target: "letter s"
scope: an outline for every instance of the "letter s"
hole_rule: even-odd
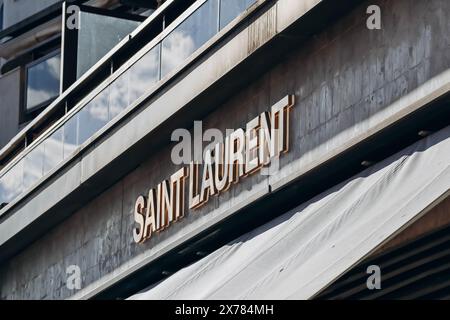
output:
[[[144,196],[139,196],[137,200],[136,201],[134,213],[134,217],[135,221],[139,226],[139,227],[134,229],[133,232],[133,236],[135,243],[139,243],[143,242],[144,226],[144,220],[143,211],[145,207],[145,200]]]

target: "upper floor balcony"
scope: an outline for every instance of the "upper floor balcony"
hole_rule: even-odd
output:
[[[255,4],[265,2],[256,0],[210,0],[184,1],[171,0],[166,2],[91,68],[47,107],[45,111],[29,124],[0,151],[0,216],[40,184],[59,167],[92,142],[96,134],[120,119],[123,115],[136,106],[146,96],[176,75],[190,57],[206,49],[205,44],[235,19]],[[48,81],[44,78],[34,79],[37,86],[51,87],[51,81],[59,81],[55,77],[51,78],[51,66],[59,63],[60,55],[56,54],[45,60],[36,63],[35,68],[46,66],[49,74]],[[34,91],[27,94],[31,105],[41,98],[44,93],[48,99],[52,96],[51,90],[39,90],[39,95]],[[155,23],[161,30],[145,43],[142,43],[142,34],[155,29]],[[29,70],[29,77],[33,80],[33,69]],[[127,47],[127,55],[123,54],[123,49]],[[167,24],[160,28],[160,21]],[[47,123],[43,131],[42,123]],[[169,20],[168,11],[172,16]],[[178,7],[183,10],[173,10]]]

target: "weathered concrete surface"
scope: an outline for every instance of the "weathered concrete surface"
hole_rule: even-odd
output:
[[[446,53],[450,45],[449,26],[450,3],[446,0],[416,1],[405,0],[391,1],[372,1],[359,7],[346,17],[316,37],[290,53],[283,62],[275,66],[261,66],[267,70],[258,80],[239,92],[204,120],[204,129],[211,127],[222,129],[240,127],[285,95],[295,93],[298,101],[292,112],[292,150],[280,161],[283,168],[304,165],[335,147],[330,142],[335,136],[340,137],[332,143],[337,144],[367,129],[371,121],[386,112],[386,107],[427,80],[441,73],[450,67],[450,58]],[[178,168],[170,163],[170,144],[142,164],[126,177],[3,266],[0,274],[1,298],[49,299],[70,297],[74,292],[65,287],[67,266],[75,264],[81,267],[84,287],[105,276],[142,254],[149,254],[160,243],[167,241],[209,217],[215,210],[228,206],[246,196],[259,186],[268,185],[267,179],[257,175],[248,178],[198,211],[187,215],[185,219],[143,245],[134,245],[132,237],[133,219],[132,210],[136,197],[168,176]],[[382,31],[370,31],[365,27],[366,7],[370,4],[379,4],[382,9]]]
[[[19,131],[19,122],[20,100],[20,69],[16,69],[0,77],[0,148],[7,144],[12,137]]]

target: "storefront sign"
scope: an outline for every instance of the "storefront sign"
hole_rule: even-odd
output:
[[[135,204],[134,219],[138,226],[133,232],[133,236],[136,243],[141,243],[149,239],[152,235],[165,229],[175,222],[183,218],[185,213],[186,180],[188,180],[188,203],[190,209],[195,209],[207,203],[211,196],[217,196],[227,191],[231,184],[236,184],[243,178],[258,171],[264,166],[270,165],[272,159],[288,151],[289,143],[289,115],[290,109],[294,104],[294,96],[290,95],[277,102],[268,112],[264,112],[246,124],[245,132],[242,128],[236,130],[226,137],[224,142],[216,144],[214,148],[206,150],[201,172],[198,162],[192,161],[188,167],[184,167],[176,172],[167,180],[162,181],[154,188],[150,189],[147,195],[138,197]]]

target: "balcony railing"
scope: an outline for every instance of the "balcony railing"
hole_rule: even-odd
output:
[[[239,15],[249,8],[256,0],[198,0],[187,10],[167,33],[159,39],[158,43],[151,43],[136,54],[130,61],[135,61],[131,66],[119,69],[108,78],[104,83],[99,86],[100,91],[95,90],[68,113],[54,126],[42,135],[44,138],[31,145],[21,153],[6,167],[0,173],[0,206],[4,207],[15,200],[21,194],[26,192],[41,182],[46,175],[65,160],[73,156],[77,149],[110,121],[118,116],[152,87],[156,85],[159,81],[168,77],[178,68],[195,52],[210,39]]]

